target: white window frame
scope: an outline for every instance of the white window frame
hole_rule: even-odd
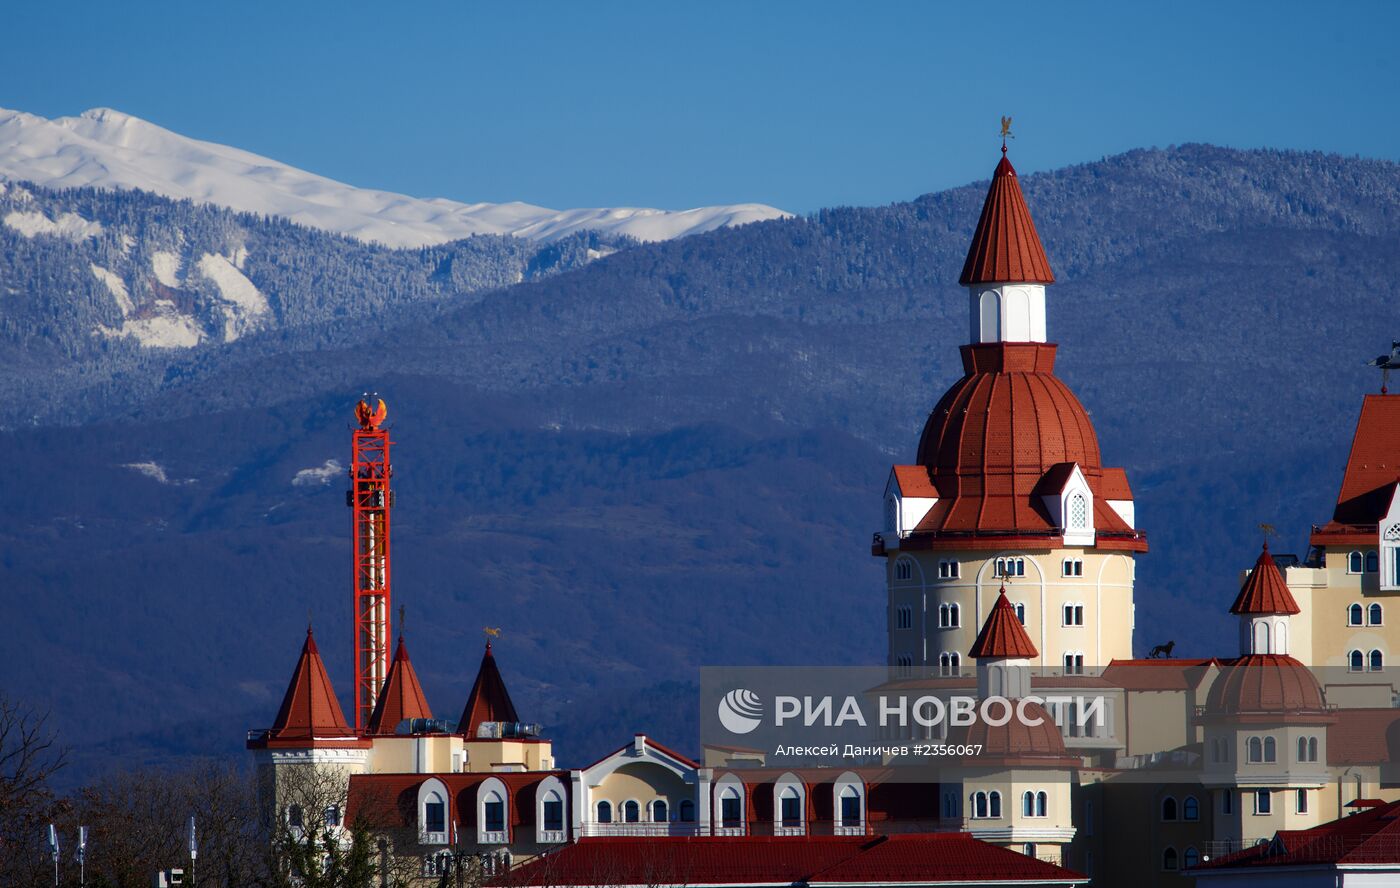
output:
[[[1254,800],[1253,805],[1253,814],[1260,816],[1267,816],[1272,814],[1272,791],[1268,789],[1257,789],[1252,792]]]
[[[1379,602],[1373,602],[1366,606],[1365,614],[1368,626],[1384,626],[1384,618],[1383,605]],[[1373,614],[1377,615],[1379,619],[1373,619]]]
[[[1067,558],[1062,560],[1062,577],[1071,578],[1083,578],[1084,563],[1082,558]]]
[[[775,782],[773,790],[773,820],[774,836],[794,836],[805,835],[807,822],[806,811],[806,787],[794,773],[786,772]],[[797,802],[798,820],[796,825],[785,824],[783,816],[783,801],[793,797]]]
[[[478,787],[476,797],[477,831],[477,841],[478,845],[508,844],[510,839],[510,829],[511,817],[509,793],[506,786],[499,778],[491,777],[481,783]],[[502,830],[487,830],[486,805],[493,800],[493,796],[497,796],[502,804]]]
[[[739,836],[745,834],[747,819],[747,806],[744,786],[739,777],[731,773],[724,776],[714,784],[714,806],[713,831],[715,835]],[[724,802],[728,797],[737,800],[738,813],[737,826],[727,826],[724,817]]]
[[[1364,553],[1358,550],[1353,550],[1347,554],[1346,574],[1351,575],[1359,575],[1364,573]]]
[[[956,560],[940,560],[938,574],[939,579],[959,579],[961,575],[960,568],[960,562]]]
[[[564,784],[557,776],[551,775],[540,782],[536,789],[536,843],[541,844],[561,844],[567,841],[568,837],[569,816],[568,795]],[[545,803],[556,800],[561,804],[561,830],[546,830]]]
[[[1063,675],[1085,675],[1084,660],[1084,652],[1079,650],[1065,651],[1062,659]]]
[[[864,835],[866,830],[866,794],[863,780],[853,772],[848,771],[841,774],[832,786],[834,831],[836,835]],[[846,824],[843,815],[843,799],[852,797],[847,793],[853,793],[858,802],[859,815],[855,824]]]
[[[1085,606],[1082,602],[1070,601],[1062,604],[1062,627],[1069,628],[1082,628],[1085,624],[1084,620]]]
[[[437,778],[429,778],[419,786],[417,802],[419,845],[446,845],[450,841],[452,808],[448,789],[444,782]],[[427,828],[428,824],[427,810],[429,803],[438,803],[442,805],[443,815],[442,831],[429,832]]]

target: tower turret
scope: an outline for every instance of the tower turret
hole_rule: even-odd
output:
[[[1301,612],[1292,595],[1265,542],[1255,566],[1243,583],[1240,591],[1230,609],[1231,613],[1240,617],[1240,648],[1242,656],[1289,653],[1289,617]]]
[[[1046,342],[1045,285],[1054,283],[1054,276],[1019,185],[1017,175],[1002,146],[1003,155],[995,170],[959,281],[969,290],[970,343],[1011,342]]]
[[[1038,650],[1026,632],[1008,598],[1004,584],[969,653],[976,661],[979,697],[998,696],[1015,699],[1029,696],[1031,691],[1030,663],[1038,654]]]

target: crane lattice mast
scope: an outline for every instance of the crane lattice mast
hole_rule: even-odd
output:
[[[353,432],[350,472],[352,487],[347,493],[347,505],[352,508],[354,633],[354,727],[358,734],[366,730],[389,667],[388,649],[391,597],[390,512],[395,500],[390,486],[391,472],[389,431],[380,427],[388,411],[381,398],[373,408],[366,399],[357,404],[356,415],[359,425]]]

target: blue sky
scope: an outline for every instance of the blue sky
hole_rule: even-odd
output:
[[[1013,157],[1023,172],[1097,159],[1129,148],[1200,141],[1243,147],[1307,148],[1400,160],[1400,126],[1393,93],[1399,81],[1400,3],[831,3],[727,2],[417,3],[31,3],[0,11],[0,105],[52,117],[110,106],[189,135],[242,147],[352,184],[469,201],[523,200],[555,207],[614,205],[680,207],[756,200],[800,212],[831,205],[884,203],[987,177],[996,159],[998,117],[1015,116]]]

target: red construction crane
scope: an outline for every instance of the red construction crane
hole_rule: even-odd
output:
[[[353,488],[347,492],[347,505],[353,509],[353,531],[354,675],[354,726],[357,734],[365,731],[389,668],[390,608],[390,511],[395,501],[389,484],[392,474],[388,431],[380,427],[388,411],[382,398],[374,408],[363,398],[356,406],[356,416],[359,426],[353,433],[350,473]]]

